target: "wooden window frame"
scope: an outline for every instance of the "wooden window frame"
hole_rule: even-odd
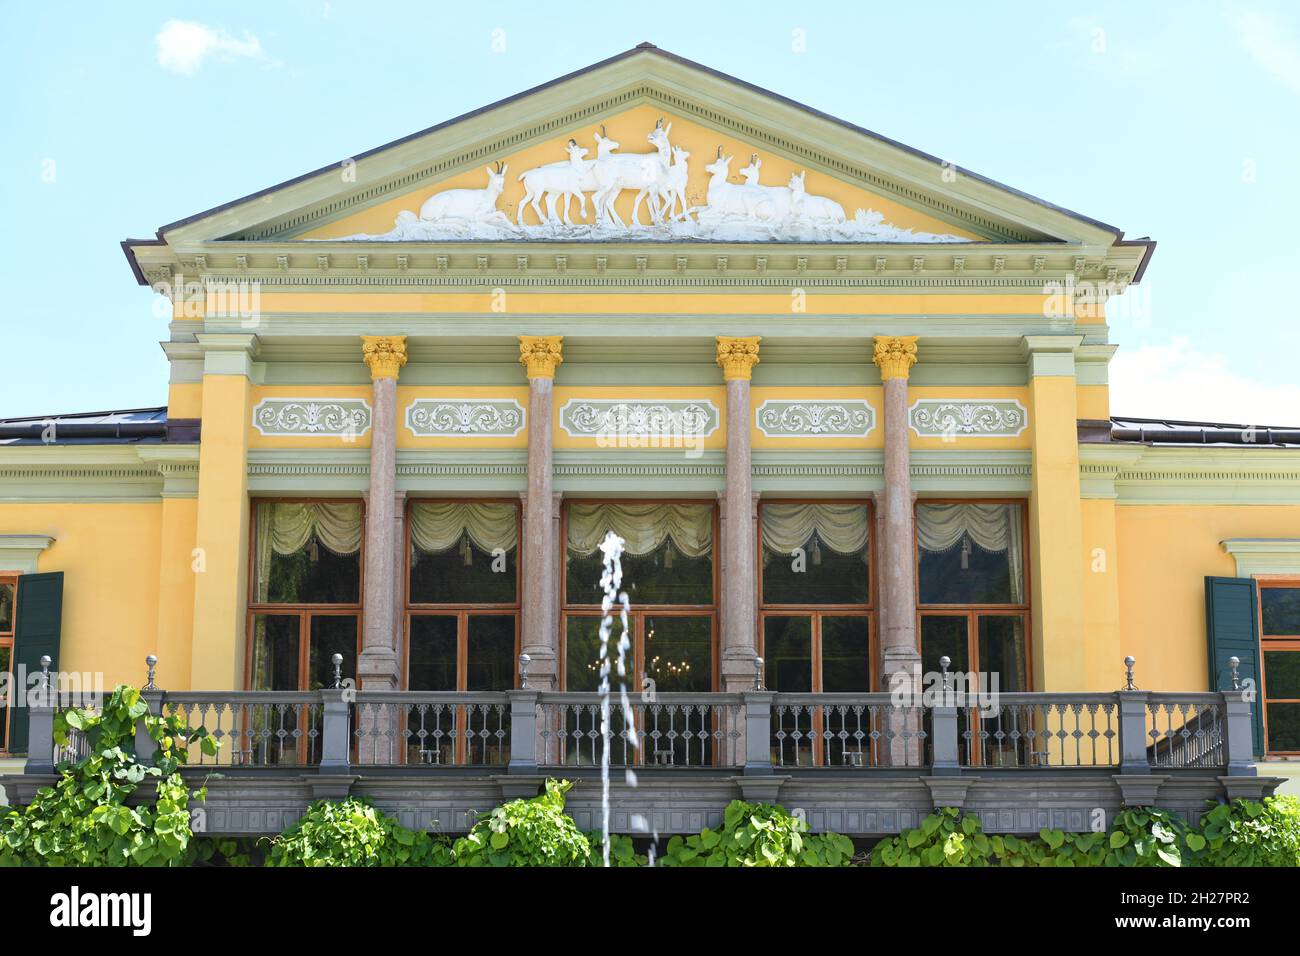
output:
[[[926,616],[962,616],[967,618],[967,652],[970,671],[981,672],[979,654],[979,619],[986,616],[999,617],[1019,617],[1022,621],[1022,630],[1025,640],[1026,691],[1033,691],[1034,668],[1032,624],[1032,555],[1029,549],[1029,508],[1027,499],[1009,498],[925,498],[914,502],[914,528],[917,509],[922,505],[939,504],[997,504],[1021,506],[1022,540],[1025,546],[1024,577],[1022,584],[1023,602],[1016,604],[922,604],[920,598],[920,555],[919,536],[913,535],[917,641],[919,650],[922,630],[922,619]]]
[[[868,621],[869,674],[873,685],[880,680],[878,661],[879,647],[877,604],[877,572],[878,537],[874,502],[868,499],[834,498],[774,498],[760,500],[757,525],[755,561],[759,609],[756,645],[759,654],[766,660],[765,635],[765,620],[770,617],[811,617],[811,647],[812,685],[810,692],[821,693],[823,688],[821,623],[823,617],[865,617]],[[868,584],[866,601],[861,603],[833,604],[766,604],[763,589],[762,509],[768,505],[839,504],[865,506],[867,510],[868,532]]]
[[[1258,697],[1264,729],[1264,755],[1291,758],[1300,756],[1300,750],[1273,750],[1270,745],[1268,722],[1268,704],[1273,703],[1300,704],[1300,699],[1285,698],[1273,699],[1269,697],[1265,658],[1265,653],[1271,651],[1300,651],[1300,635],[1267,635],[1263,626],[1263,607],[1262,590],[1278,588],[1300,589],[1300,577],[1288,575],[1259,575],[1255,577],[1257,593],[1258,632],[1260,644],[1259,659],[1260,688]]]
[[[358,553],[358,598],[355,604],[341,603],[279,603],[248,601],[246,613],[246,636],[244,678],[245,688],[250,688],[254,655],[255,623],[257,616],[295,616],[299,618],[298,690],[308,690],[310,679],[309,668],[312,619],[319,616],[355,616],[357,621],[356,654],[359,661],[364,631],[365,558],[367,509],[365,499],[341,497],[258,497],[251,499],[248,556],[248,594],[255,595],[257,543],[257,509],[265,504],[304,503],[343,503],[360,505],[362,520],[362,538]]]
[[[5,680],[11,700],[4,713],[4,725],[0,727],[0,755],[10,755],[13,751],[9,746],[9,723],[14,704],[14,697],[18,691],[12,680],[13,667],[14,631],[17,619],[17,586],[20,572],[0,572],[0,585],[9,584],[14,587],[14,603],[9,631],[0,631],[0,649],[8,648],[9,653],[7,670],[0,670],[0,675],[9,674],[7,678],[0,676],[0,680]]]
[[[634,665],[632,675],[635,687],[639,688],[639,678],[644,672],[644,620],[646,616],[709,617],[711,625],[711,639],[710,644],[711,692],[720,689],[719,609],[720,565],[718,550],[720,527],[719,507],[715,500],[695,498],[587,498],[564,499],[561,515],[559,542],[560,575],[559,654],[559,678],[561,688],[568,690],[567,657],[567,627],[570,617],[601,617],[598,604],[570,604],[567,592],[567,533],[570,504],[624,504],[645,503],[664,504],[675,503],[710,507],[712,518],[711,563],[711,604],[633,605],[629,621],[633,633],[632,644]]]

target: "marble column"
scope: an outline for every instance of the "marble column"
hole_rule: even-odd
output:
[[[722,631],[720,672],[721,688],[726,691],[753,689],[756,648],[756,565],[752,486],[750,386],[753,366],[759,362],[759,337],[732,338],[719,336],[716,341],[716,362],[723,369],[727,395],[726,486],[722,511],[722,556],[721,595]]]
[[[528,671],[529,687],[544,691],[558,688],[559,673],[559,640],[557,615],[559,595],[558,535],[554,518],[556,508],[553,491],[552,410],[552,387],[556,368],[562,361],[562,336],[519,336],[521,364],[525,367],[529,383],[527,492],[524,498],[523,540],[521,544],[523,589],[521,598],[522,622],[521,650],[531,658]]]
[[[880,368],[884,391],[884,492],[880,499],[883,514],[878,525],[884,533],[880,544],[881,640],[883,689],[888,689],[893,674],[919,661],[919,647],[916,623],[916,590],[914,548],[915,530],[911,484],[908,421],[908,376],[917,354],[917,336],[887,337],[879,336],[874,339],[874,361]]]
[[[362,649],[357,668],[358,683],[365,690],[394,690],[399,687],[401,670],[396,633],[396,599],[394,593],[400,571],[395,567],[397,515],[395,449],[397,424],[396,407],[396,384],[400,369],[407,361],[405,336],[362,336],[363,356],[372,376],[372,420],[369,488],[367,500],[363,609],[364,625]]]

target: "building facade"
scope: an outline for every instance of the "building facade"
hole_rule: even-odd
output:
[[[643,46],[542,87],[122,244],[134,276],[172,301],[163,347],[172,368],[165,407],[0,425],[0,662],[31,675],[48,654],[54,670],[141,683],[146,655],[157,656],[156,683],[170,692],[314,693],[351,677],[363,693],[494,694],[520,690],[579,695],[595,691],[600,672],[601,541],[610,530],[624,538],[623,577],[630,602],[629,679],[640,694],[882,694],[895,674],[976,673],[1008,694],[1106,694],[1125,687],[1127,655],[1144,692],[1224,692],[1238,682],[1259,692],[1251,710],[1254,754],[1300,755],[1300,431],[1111,418],[1105,302],[1142,279],[1155,245],[652,47]],[[478,763],[463,711],[415,738],[403,725],[400,763]],[[11,707],[7,749],[25,751],[26,720]]]

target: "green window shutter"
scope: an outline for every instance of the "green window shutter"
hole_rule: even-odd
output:
[[[1206,577],[1206,626],[1209,657],[1209,681],[1211,691],[1231,690],[1231,669],[1227,660],[1234,655],[1240,659],[1238,673],[1242,681],[1252,680],[1257,694],[1261,688],[1257,593],[1255,580],[1248,578]],[[1264,751],[1262,700],[1252,702],[1252,718],[1255,755],[1262,755]]]
[[[57,671],[59,666],[63,581],[63,571],[20,575],[17,586],[13,660],[14,674],[18,676],[22,667],[28,679],[41,672],[40,659],[47,654],[52,659],[51,672]],[[27,752],[28,712],[26,706],[12,708],[10,722],[10,746],[12,752]],[[19,694],[24,694],[32,684],[15,688]]]

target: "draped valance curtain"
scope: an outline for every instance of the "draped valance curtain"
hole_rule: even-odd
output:
[[[868,508],[864,505],[836,503],[808,503],[804,504],[766,504],[761,511],[761,534],[765,552],[787,555],[797,549],[805,547],[815,535],[818,542],[839,554],[849,555],[861,552],[863,560],[867,560],[867,546],[869,538]]]
[[[363,533],[362,507],[358,504],[335,502],[263,502],[257,506],[257,522],[256,601],[267,601],[272,558],[273,554],[288,556],[301,551],[314,541],[337,555],[355,554],[360,550]]]
[[[489,553],[497,549],[508,552],[516,548],[518,543],[517,507],[509,503],[439,502],[415,502],[410,509],[410,532],[412,545],[421,552],[433,554],[443,553],[457,546],[466,538],[476,548]]]
[[[1006,554],[1013,603],[1023,603],[1024,553],[1022,507],[1015,504],[952,503],[948,504],[920,504],[915,512],[918,544],[921,549],[933,552],[945,552],[967,540],[986,551]]]
[[[567,535],[569,552],[584,556],[595,552],[609,530],[624,538],[626,553],[635,556],[646,555],[658,549],[667,539],[683,555],[694,558],[708,555],[712,550],[713,516],[711,506],[676,503],[572,503],[568,510]]]

